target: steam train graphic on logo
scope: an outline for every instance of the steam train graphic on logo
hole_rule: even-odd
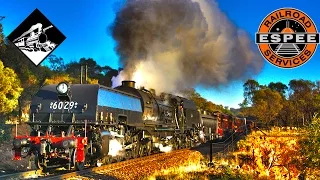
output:
[[[22,50],[26,50],[30,52],[34,52],[41,51],[45,52],[52,51],[56,46],[56,44],[50,41],[45,33],[48,29],[52,28],[53,26],[51,25],[45,28],[42,28],[43,25],[40,23],[36,23],[38,24],[33,25],[29,30],[23,33],[20,37],[16,38],[13,42],[18,48]]]

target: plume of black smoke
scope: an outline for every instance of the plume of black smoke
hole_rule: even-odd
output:
[[[233,25],[228,19],[218,8],[215,2],[206,0],[133,0],[127,2],[124,7],[117,12],[116,18],[112,28],[112,35],[117,43],[116,49],[121,59],[121,63],[124,67],[124,71],[117,77],[113,78],[113,86],[119,85],[119,81],[126,79],[135,80],[138,85],[142,85],[163,92],[175,92],[198,85],[209,87],[213,87],[227,84],[235,80],[241,80],[249,77],[254,74],[259,73],[263,66],[264,61],[258,51],[254,50],[251,42],[247,34]]]

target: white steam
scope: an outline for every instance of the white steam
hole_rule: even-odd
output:
[[[121,58],[121,62],[124,66],[124,70],[118,76],[113,78],[113,87],[120,85],[122,80],[135,80],[137,87],[142,86],[155,89],[158,92],[178,92],[182,90],[200,85],[207,87],[212,87],[228,84],[235,80],[243,80],[248,78],[252,75],[260,72],[264,62],[259,53],[252,48],[252,43],[247,34],[233,25],[221,11],[215,2],[206,0],[134,0],[128,2],[118,13],[114,24],[112,27],[112,34],[117,43],[117,51]]]

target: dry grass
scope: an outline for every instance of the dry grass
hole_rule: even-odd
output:
[[[144,179],[146,179],[142,177],[147,177],[151,176],[158,171],[160,171],[163,169],[168,169],[179,166],[193,164],[200,161],[201,155],[199,152],[192,151],[188,150],[184,150],[186,151],[175,153],[177,152],[172,152],[167,154],[160,157],[147,159],[143,161],[139,161],[136,163],[127,166],[121,167],[115,170],[111,170],[106,172],[102,172],[101,174],[115,177],[118,179],[123,179],[130,180],[128,179],[136,180],[140,178]]]
[[[299,179],[301,168],[297,161],[300,158],[298,141],[302,132],[296,129],[282,129],[274,128],[266,133],[272,137],[265,137],[263,133],[259,131],[254,132],[246,137],[246,139],[239,142],[238,143],[237,151],[226,155],[222,158],[218,157],[214,157],[215,167],[211,168],[206,166],[208,162],[201,160],[201,157],[193,157],[189,164],[183,164],[168,169],[157,171],[152,175],[143,179],[154,180],[188,179],[210,180],[213,179],[268,179]],[[309,174],[308,179],[318,179],[320,170],[311,170],[309,168]]]

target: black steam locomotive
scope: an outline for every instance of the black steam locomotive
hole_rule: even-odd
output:
[[[42,87],[39,91],[33,98],[30,109],[30,120],[28,123],[32,128],[31,134],[27,136],[16,136],[13,142],[14,150],[14,159],[18,160],[22,158],[22,153],[34,154],[36,167],[41,169],[52,165],[61,164],[67,164],[69,169],[74,166],[78,170],[84,168],[85,164],[99,165],[116,161],[144,156],[158,151],[164,152],[176,149],[194,146],[200,142],[201,132],[201,122],[199,113],[194,102],[187,99],[169,94],[162,94],[158,97],[154,93],[144,89],[135,89],[135,81],[123,81],[121,86],[113,89],[96,84],[73,84],[61,83],[57,85],[49,85]]]
[[[123,81],[122,85],[113,89],[96,84],[73,84],[61,83],[57,85],[48,85],[41,88],[33,98],[30,109],[30,119],[28,123],[32,128],[31,134],[26,136],[16,136],[13,141],[14,159],[18,160],[27,155],[34,154],[36,167],[42,169],[54,165],[64,165],[69,169],[74,167],[78,170],[82,169],[87,165],[99,165],[149,155],[156,152],[165,152],[177,149],[191,147],[204,142],[209,133],[218,133],[222,122],[218,116],[201,115],[193,101],[180,97],[163,93],[157,97],[154,92],[144,89],[135,89],[135,81]]]

